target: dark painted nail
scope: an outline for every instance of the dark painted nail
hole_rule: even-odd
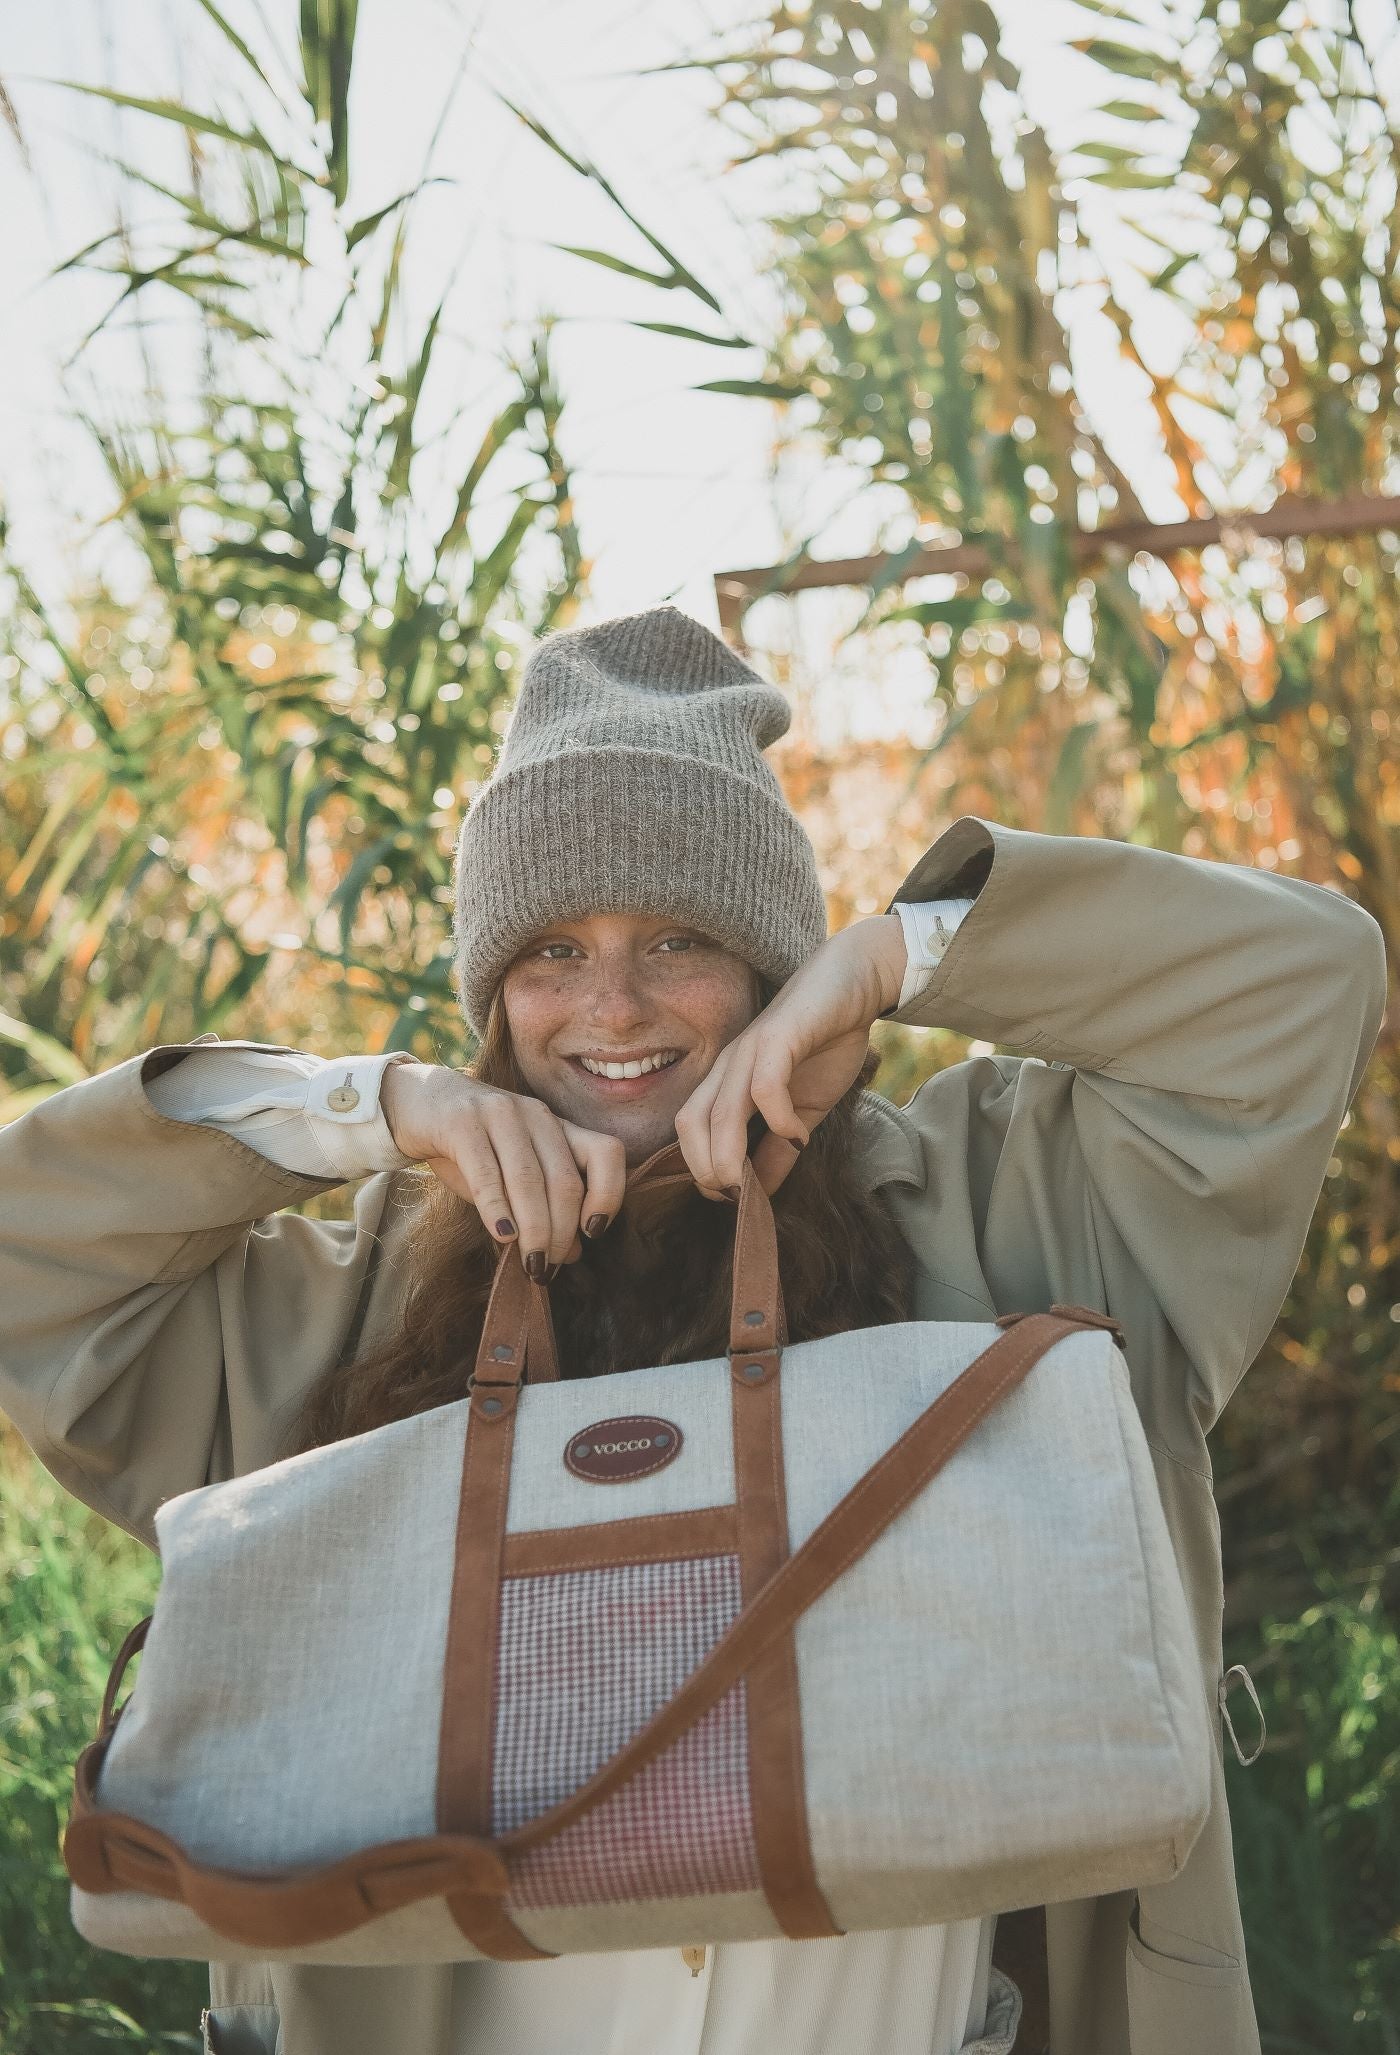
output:
[[[741,1199],[742,1190],[740,1185],[736,1184],[724,1188],[727,1194],[735,1200]]]
[[[608,1225],[608,1216],[599,1213],[590,1217],[584,1228],[584,1234],[590,1238],[595,1238],[600,1235]]]
[[[542,1278],[546,1267],[546,1257],[544,1252],[535,1251],[528,1253],[524,1260],[525,1270],[532,1280],[538,1280]]]
[[[544,1275],[543,1282],[547,1285],[553,1282],[562,1266],[557,1263],[549,1266]]]
[[[496,1221],[496,1229],[499,1235],[512,1236],[516,1233],[515,1225],[512,1220],[506,1217],[502,1217]]]

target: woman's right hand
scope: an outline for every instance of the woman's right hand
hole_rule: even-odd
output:
[[[448,1066],[413,1062],[387,1065],[382,1076],[380,1102],[396,1146],[432,1171],[449,1189],[475,1206],[492,1237],[503,1246],[518,1238],[528,1273],[541,1278],[582,1255],[581,1231],[596,1239],[615,1216],[624,1198],[627,1170],[623,1140],[564,1121],[539,1099],[488,1085]]]

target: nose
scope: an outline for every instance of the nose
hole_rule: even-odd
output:
[[[586,1018],[605,1027],[616,1036],[618,1030],[644,1020],[650,1010],[645,978],[629,958],[602,963],[596,969],[583,1008]]]

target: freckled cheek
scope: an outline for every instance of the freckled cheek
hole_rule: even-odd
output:
[[[679,972],[657,985],[656,996],[658,1011],[664,1010],[690,1025],[700,1034],[721,1039],[735,1011],[735,997],[727,985],[718,983],[713,977],[698,973],[691,977]]]
[[[567,1029],[578,1008],[576,997],[560,989],[555,982],[518,979],[510,986],[507,997],[507,1017],[512,1041],[518,1060],[525,1061],[546,1049],[552,1039]]]

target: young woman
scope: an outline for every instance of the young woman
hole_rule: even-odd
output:
[[[813,853],[761,752],[788,726],[786,701],[706,629],[668,607],[548,638],[533,655],[495,773],[464,822],[457,867],[456,976],[480,1054],[468,1073],[391,1056],[330,1061],[253,1042],[169,1044],[53,1096],[0,1134],[0,1402],[65,1486],[147,1543],[163,1498],[460,1396],[501,1247],[514,1240],[549,1287],[565,1377],[724,1354],[734,1213],[729,1198],[748,1150],[774,1205],[792,1341],[909,1318],[974,1320],[1071,1301],[1117,1317],[1174,1547],[1197,1627],[1202,1689],[1214,1710],[1221,1678],[1221,1571],[1206,1436],[1270,1330],[1296,1266],[1331,1148],[1380,1026],[1386,976],[1378,926],[1340,894],[1275,876],[1100,840],[1043,836],[964,816],[933,843],[884,912],[829,938]],[[1049,2016],[1035,2022],[991,1957],[997,1917],[897,1932],[563,1959],[400,1968],[214,1965],[207,2045],[245,2055],[939,2055],[1049,2047],[1052,2055],[1258,2054],[1218,1750],[1211,1813],[1185,1867],[1169,1884],[1048,1906],[1040,1919]],[[945,1027],[1022,1052],[974,1057],[937,1075],[901,1110],[870,1092],[869,1026],[878,1017]],[[628,1198],[628,1171],[675,1138],[695,1187]],[[358,1177],[354,1222],[318,1224],[281,1209]]]

